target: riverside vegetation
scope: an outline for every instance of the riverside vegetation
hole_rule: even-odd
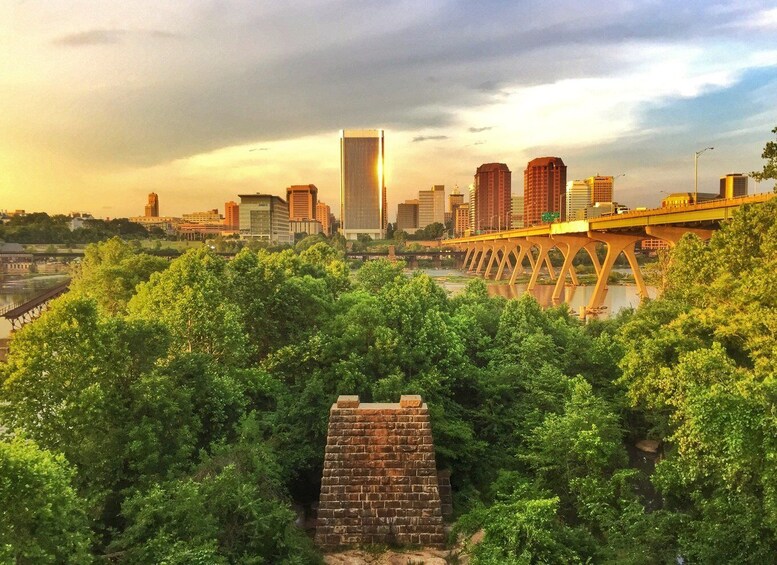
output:
[[[579,322],[564,306],[543,311],[532,298],[490,298],[480,280],[452,299],[426,275],[404,276],[401,265],[378,260],[363,265],[352,278],[339,250],[312,237],[283,252],[243,250],[230,262],[201,247],[171,262],[145,254],[118,239],[90,246],[68,294],[14,336],[9,359],[0,371],[0,563],[317,563],[322,558],[296,523],[291,503],[307,507],[318,499],[329,407],[339,394],[358,394],[363,401],[393,401],[402,394],[421,394],[430,407],[438,467],[451,469],[457,517],[453,534],[463,538],[483,529],[483,542],[467,549],[476,563],[676,563],[773,563],[777,561],[777,401],[775,321],[777,317],[777,202],[744,209],[707,244],[686,235],[664,266],[661,298],[605,321]],[[645,437],[663,441],[663,456],[650,477],[630,465],[626,447]]]

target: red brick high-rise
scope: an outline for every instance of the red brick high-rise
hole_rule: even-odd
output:
[[[489,163],[479,166],[476,172],[474,182],[475,209],[474,226],[469,226],[476,231],[493,231],[509,229],[510,225],[511,205],[511,172],[505,163]]]
[[[289,211],[289,218],[296,221],[316,219],[317,194],[318,190],[316,186],[312,184],[306,185],[294,185],[287,187],[287,200]]]
[[[224,224],[227,229],[235,230],[239,230],[239,206],[235,201],[230,201],[225,203],[225,211]]]
[[[561,158],[555,157],[542,157],[531,160],[524,172],[524,226],[530,226],[542,223],[542,214],[546,212],[557,212],[562,221],[566,219],[565,201],[566,177],[567,169]]]

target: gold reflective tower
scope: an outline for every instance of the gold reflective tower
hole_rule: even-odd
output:
[[[347,239],[357,239],[359,234],[369,235],[374,239],[380,239],[384,237],[385,197],[384,168],[384,130],[340,130],[341,181],[341,233]]]

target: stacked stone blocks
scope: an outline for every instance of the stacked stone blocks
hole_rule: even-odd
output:
[[[326,548],[371,544],[408,545],[439,547],[445,543],[431,428],[427,406],[422,403],[420,396],[401,396],[400,403],[379,403],[361,404],[356,396],[341,396],[331,408],[319,506],[316,539],[317,545]]]

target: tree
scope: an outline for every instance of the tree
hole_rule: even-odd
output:
[[[154,274],[149,281],[142,284],[128,305],[129,319],[158,321],[166,326],[172,338],[172,345],[180,352],[199,352],[206,353],[223,362],[239,365],[245,361],[247,350],[246,336],[241,321],[241,313],[238,305],[223,299],[230,294],[228,287],[230,280],[226,275],[226,261],[208,249],[200,248],[189,251],[171,263],[166,271]]]
[[[127,304],[133,295],[138,284],[148,280],[153,273],[161,271],[168,267],[169,262],[162,258],[140,253],[130,245],[119,238],[115,237],[107,241],[87,246],[84,253],[84,257],[74,275],[70,288],[71,294],[94,298],[106,312],[113,314],[125,313]]]
[[[0,561],[7,563],[67,563],[78,564],[90,562],[89,549],[90,540],[85,511],[86,504],[76,493],[72,485],[74,473],[62,455],[54,455],[38,446],[35,442],[17,437],[7,441],[0,441]]]
[[[759,182],[764,180],[773,179],[777,180],[777,141],[768,141],[764,147],[761,157],[767,161],[764,165],[762,171],[754,171],[749,174]],[[777,126],[772,131],[772,133],[777,134]],[[775,185],[775,191],[777,191],[777,185]]]
[[[240,437],[232,445],[216,444],[195,472],[193,477],[157,484],[145,491],[141,491],[124,503],[122,511],[129,523],[123,534],[114,543],[111,549],[124,552],[125,562],[132,563],[171,562],[192,563],[192,556],[206,563],[316,563],[320,561],[302,530],[294,524],[295,516],[287,504],[278,466],[272,451],[264,444],[255,415],[249,415],[240,423]]]

